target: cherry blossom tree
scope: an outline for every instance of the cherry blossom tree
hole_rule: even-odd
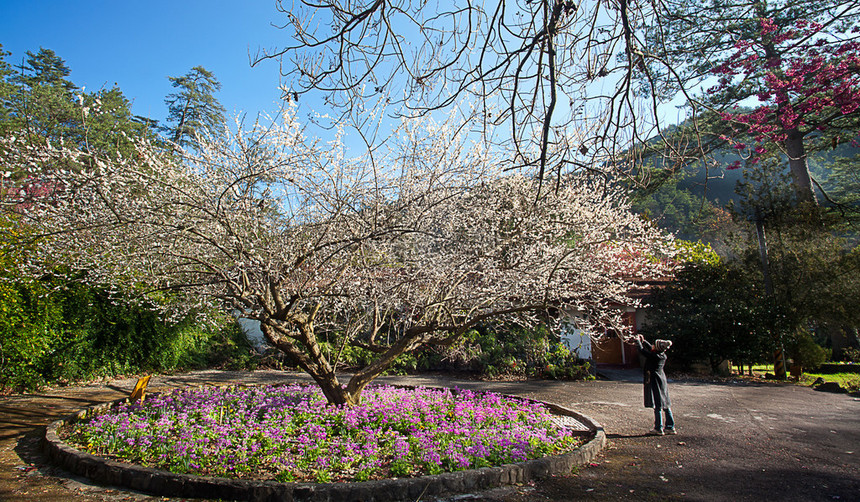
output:
[[[860,128],[860,86],[857,79],[859,4],[840,0],[709,0],[705,2],[668,0],[660,5],[659,22],[639,25],[647,44],[643,80],[650,94],[662,100],[684,97],[688,114],[683,133],[674,138],[674,154],[683,166],[701,157],[710,160],[709,153],[729,145],[753,164],[766,151],[786,158],[796,201],[817,204],[807,164],[807,155],[853,140]]]
[[[622,190],[577,177],[566,178],[557,191],[537,199],[535,179],[498,172],[499,160],[448,122],[404,121],[387,144],[389,148],[350,158],[341,138],[324,144],[306,137],[302,126],[290,111],[274,125],[255,124],[212,139],[201,138],[193,151],[165,151],[141,140],[132,155],[113,159],[94,157],[88,152],[54,146],[34,146],[11,137],[0,140],[4,167],[29,172],[28,183],[41,189],[19,190],[8,180],[2,191],[4,209],[35,244],[28,261],[37,271],[58,264],[85,271],[91,280],[133,288],[151,299],[168,296],[186,312],[215,304],[260,321],[265,338],[315,380],[331,404],[359,403],[363,389],[400,355],[425,344],[448,345],[481,321],[516,316],[523,322],[536,322],[539,313],[550,308],[575,308],[601,324],[619,320],[616,304],[629,302],[626,293],[633,278],[666,273],[670,239],[630,212]],[[342,384],[336,372],[340,354],[348,343],[376,352],[377,359]],[[328,351],[320,342],[323,333],[335,342]]]
[[[854,139],[860,124],[860,44],[852,38],[860,29],[854,26],[848,40],[827,35],[822,24],[803,20],[796,21],[792,27],[780,27],[769,17],[760,20],[760,37],[756,40],[740,40],[735,44],[737,51],[732,57],[711,71],[721,79],[710,91],[721,97],[730,92],[738,78],[754,88],[760,104],[749,111],[732,110],[721,112],[721,118],[732,125],[732,132],[723,137],[732,142],[737,150],[746,152],[754,163],[772,145],[777,145],[786,154],[796,196],[799,201],[815,202],[815,195],[807,164],[808,142],[827,140],[826,147]],[[752,146],[740,140],[738,136],[751,138]],[[826,134],[832,129],[836,129],[836,134]]]

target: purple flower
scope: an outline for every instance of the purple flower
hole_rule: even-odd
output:
[[[366,404],[353,408],[328,406],[318,389],[296,384],[263,387],[186,389],[152,397],[142,405],[123,405],[76,425],[67,440],[80,445],[91,445],[91,451],[107,453],[160,468],[209,475],[249,477],[279,477],[301,481],[366,479],[385,476],[396,462],[396,472],[418,475],[528,459],[534,456],[573,448],[576,444],[569,431],[551,424],[548,411],[538,404],[488,393],[426,389],[407,390],[384,386],[369,387],[365,392]]]

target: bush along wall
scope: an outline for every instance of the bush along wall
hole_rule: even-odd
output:
[[[457,345],[451,348],[444,347],[425,346],[399,357],[386,373],[391,374],[406,374],[417,371],[451,371],[472,373],[485,378],[524,377],[579,380],[593,378],[591,363],[580,359],[560,343],[560,339],[544,326],[533,329],[507,325],[485,325],[468,332]],[[322,349],[332,354],[339,350],[338,370],[347,370],[365,365],[370,361],[372,355],[368,350],[347,345],[342,347],[338,342],[337,337],[333,335],[331,340],[322,343]],[[277,368],[290,367],[289,363],[273,353],[268,363]]]
[[[48,384],[143,372],[162,372],[216,366],[246,367],[253,364],[250,344],[231,316],[217,316],[215,321],[203,324],[189,317],[179,322],[167,322],[151,309],[125,300],[122,295],[110,294],[104,289],[48,277],[42,280],[14,280],[7,275],[0,282],[0,389],[29,390]]]

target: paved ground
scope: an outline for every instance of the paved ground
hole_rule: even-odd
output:
[[[530,486],[507,488],[456,498],[462,500],[509,502],[587,500],[756,500],[805,501],[860,500],[860,399],[843,394],[829,394],[791,385],[669,381],[679,436],[652,437],[643,435],[652,425],[652,411],[641,407],[641,385],[638,372],[610,372],[613,380],[586,382],[481,382],[429,376],[381,379],[386,382],[485,389],[550,401],[581,411],[603,424],[611,443],[595,462],[570,476],[552,478]],[[101,384],[54,389],[39,394],[0,398],[0,501],[74,501],[167,500],[112,488],[96,487],[44,464],[35,446],[45,424],[78,408],[120,397],[133,386],[134,380],[117,380]],[[225,372],[199,372],[195,374],[153,378],[155,388],[231,381],[266,382],[284,377],[276,372],[233,373]]]

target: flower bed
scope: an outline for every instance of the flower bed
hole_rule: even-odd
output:
[[[180,473],[250,479],[326,482],[364,480],[423,475],[512,463],[570,451],[582,442],[573,430],[556,425],[544,405],[494,394],[432,389],[407,389],[384,386],[369,387],[364,394],[365,404],[354,408],[329,406],[315,387],[293,384],[287,385],[241,388],[200,388],[153,396],[141,404],[124,404],[70,426],[62,432],[64,439],[82,450],[98,455]]]

